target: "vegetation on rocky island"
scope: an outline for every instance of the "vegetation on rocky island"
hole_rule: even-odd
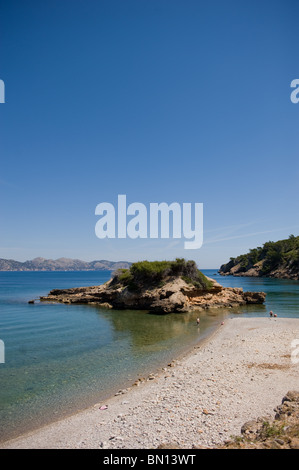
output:
[[[245,292],[240,288],[225,288],[199,271],[194,261],[179,258],[174,261],[142,261],[131,264],[130,269],[119,269],[113,273],[111,279],[105,283],[97,286],[79,287],[67,289],[54,289],[46,296],[39,299],[53,302],[95,304],[105,308],[144,310],[159,313],[179,313],[202,310],[213,307],[231,307],[248,304],[262,304],[265,300],[265,292]]]
[[[133,263],[129,269],[119,269],[113,273],[113,284],[127,286],[131,290],[137,290],[142,289],[146,286],[151,287],[161,287],[165,282],[171,278],[181,277],[186,283],[203,289],[208,289],[213,286],[212,282],[197,268],[195,261],[189,260],[187,261],[182,258],[178,258],[174,261],[142,261]]]

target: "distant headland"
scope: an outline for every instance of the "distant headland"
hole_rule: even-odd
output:
[[[223,275],[262,277],[284,278],[288,279],[299,280],[299,236],[290,235],[288,239],[280,240],[276,242],[269,241],[262,246],[250,250],[249,253],[241,255],[235,258],[231,258],[229,262],[220,266],[219,273]]]
[[[0,271],[99,271],[108,270],[112,271],[123,268],[129,268],[132,263],[125,261],[119,261],[97,260],[88,262],[77,259],[64,258],[54,259],[47,259],[40,257],[39,257],[23,262],[16,261],[11,259],[0,259]]]

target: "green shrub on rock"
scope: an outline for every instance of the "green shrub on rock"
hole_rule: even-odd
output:
[[[166,279],[180,277],[188,283],[200,288],[207,289],[211,288],[213,284],[198,269],[195,262],[191,260],[186,261],[184,258],[178,258],[174,261],[142,261],[134,263],[131,265],[130,269],[122,269],[118,270],[114,273],[112,283],[115,284],[120,284],[124,286],[128,286],[130,290],[135,290],[147,287],[162,287]]]

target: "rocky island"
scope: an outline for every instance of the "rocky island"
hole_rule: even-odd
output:
[[[299,236],[290,235],[288,239],[280,240],[276,242],[269,241],[262,246],[250,250],[249,253],[241,255],[235,258],[231,258],[229,262],[220,266],[219,273],[222,275],[244,276],[255,277],[269,277],[299,280]]]
[[[184,312],[205,309],[213,307],[233,307],[248,304],[262,304],[265,300],[266,294],[262,292],[244,292],[242,288],[225,288],[214,280],[205,276],[202,272],[198,270],[195,262],[177,258],[175,261],[145,261],[133,263],[129,269],[119,269],[114,272],[110,280],[103,284],[98,286],[81,287],[65,289],[54,289],[46,296],[40,298],[41,301],[60,302],[68,304],[95,304],[108,308],[146,310],[159,313]]]

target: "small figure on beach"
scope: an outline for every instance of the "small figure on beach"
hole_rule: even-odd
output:
[[[199,325],[200,321],[200,320],[199,316],[196,321],[197,325]]]
[[[275,317],[277,317],[277,314],[272,315]]]
[[[270,317],[274,316],[273,315],[273,311],[271,309],[270,313]]]

